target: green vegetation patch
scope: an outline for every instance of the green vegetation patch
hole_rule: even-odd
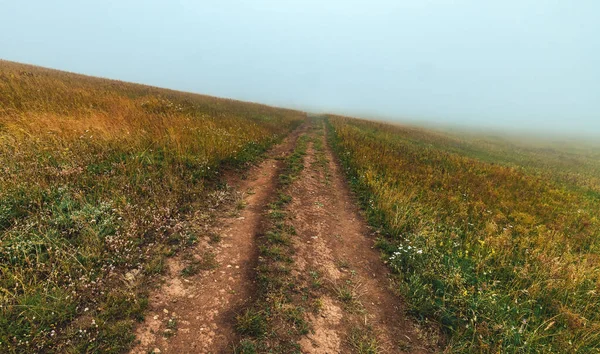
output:
[[[447,352],[594,352],[600,348],[600,223],[598,217],[600,202],[585,188],[575,188],[562,177],[570,171],[538,165],[535,170],[491,162],[469,154],[460,142],[421,130],[332,116],[328,120],[328,137],[342,163],[351,184],[370,223],[379,230],[378,245],[391,269],[399,278],[400,289],[409,302],[414,317],[435,319],[442,325],[449,337]],[[509,157],[519,152],[508,150],[502,153]]]
[[[232,203],[231,193],[219,181],[224,168],[243,167],[258,159],[264,151],[304,120],[305,115],[299,112],[89,77],[0,61],[0,353],[42,352],[125,352],[133,340],[132,327],[143,318],[150,278],[163,271],[166,258],[194,244],[202,231],[197,228],[210,221],[210,211]],[[211,263],[203,260],[198,263],[191,262],[185,272],[190,275]]]

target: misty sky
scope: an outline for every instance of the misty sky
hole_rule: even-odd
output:
[[[181,90],[310,110],[403,120],[422,120],[466,125],[533,129],[600,134],[600,1],[594,0],[457,0],[371,1],[333,0],[196,0],[163,1],[143,0],[0,0],[0,58],[93,75],[143,83]]]

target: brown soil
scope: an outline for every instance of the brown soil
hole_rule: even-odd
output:
[[[181,256],[168,259],[168,269],[163,284],[150,298],[149,310],[144,321],[136,330],[136,337],[139,342],[133,349],[132,353],[144,354],[149,352],[174,353],[225,353],[236,338],[234,327],[236,314],[253,294],[253,267],[256,254],[254,240],[262,212],[274,187],[281,164],[280,158],[293,148],[298,137],[306,128],[299,129],[272,150],[261,164],[248,170],[245,180],[238,175],[231,174],[225,178],[241,194],[246,207],[234,216],[222,214],[215,224],[220,225],[210,231],[221,236],[221,241],[213,245],[208,240],[204,240],[195,247],[194,257],[200,259],[209,251],[215,256],[216,269],[202,271],[194,276],[183,277],[180,272],[184,267],[184,261]]]

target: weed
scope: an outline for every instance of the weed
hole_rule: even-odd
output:
[[[283,212],[279,210],[271,210],[269,214],[270,218],[274,219],[275,220],[282,220],[285,218],[286,214]]]
[[[245,201],[242,199],[240,199],[236,204],[235,208],[239,211],[245,209],[247,205],[246,201]]]
[[[349,261],[346,259],[338,259],[336,263],[337,263],[337,266],[341,269],[349,269],[350,267]]]
[[[376,337],[373,332],[372,328],[353,327],[355,328],[352,328],[348,337],[348,342],[355,352],[359,354],[375,354],[380,353],[379,345]]]
[[[177,330],[177,319],[175,318],[170,318],[167,322],[165,332],[164,330],[163,334],[165,337],[170,337],[174,335]]]
[[[286,308],[283,312],[283,316],[294,328],[295,333],[300,335],[304,335],[309,333],[309,328],[310,330],[309,324],[305,319],[305,311],[302,307],[293,305]]]
[[[311,279],[311,285],[313,288],[317,288],[317,289],[322,287],[322,283],[321,274],[317,271],[309,271],[309,275]]]
[[[215,232],[210,232],[208,236],[209,238],[209,244],[211,244],[213,245],[218,243],[222,241],[222,239],[221,235]]]
[[[334,288],[336,294],[338,299],[344,303],[347,304],[351,304],[356,301],[355,293],[354,292],[352,288],[347,284],[343,284],[341,285],[335,285]]]
[[[251,340],[247,339],[243,339],[238,345],[233,348],[233,353],[236,354],[254,354],[258,353],[258,351],[256,343]]]
[[[270,243],[288,245],[290,242],[290,238],[283,233],[278,231],[268,231],[266,234],[267,239]]]
[[[263,336],[266,332],[268,327],[267,322],[266,316],[262,311],[258,311],[251,309],[246,309],[243,313],[236,316],[236,330],[241,334],[250,336],[255,337],[259,337]]]
[[[201,260],[199,264],[199,268],[202,270],[209,270],[217,268],[219,264],[217,262],[215,253],[208,251],[203,253]]]
[[[321,298],[317,298],[315,299],[314,299],[311,305],[311,307],[314,313],[317,314],[323,309],[323,302]]]

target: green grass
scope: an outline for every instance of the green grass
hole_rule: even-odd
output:
[[[356,327],[352,328],[348,337],[348,341],[350,345],[353,349],[355,353],[360,354],[376,354],[381,352],[377,339],[373,332],[372,328],[364,326],[360,327]]]
[[[329,137],[370,224],[379,230],[380,237],[377,243],[392,271],[397,274],[399,289],[408,301],[411,313],[418,319],[438,320],[448,337],[447,352],[596,352],[600,346],[600,202],[595,196],[600,190],[595,172],[599,167],[598,152],[574,154],[559,147],[548,150],[496,141],[492,142],[432,132],[426,130],[331,116],[328,120]],[[575,163],[559,162],[566,155]]]
[[[300,112],[89,77],[8,62],[0,62],[0,352],[124,352],[133,340],[132,327],[143,317],[151,277],[164,271],[165,258],[194,245],[203,232],[200,226],[211,221],[211,209],[219,209],[235,200],[231,190],[223,189],[220,177],[225,168],[245,168],[261,157],[266,150],[304,120],[305,115]]]

